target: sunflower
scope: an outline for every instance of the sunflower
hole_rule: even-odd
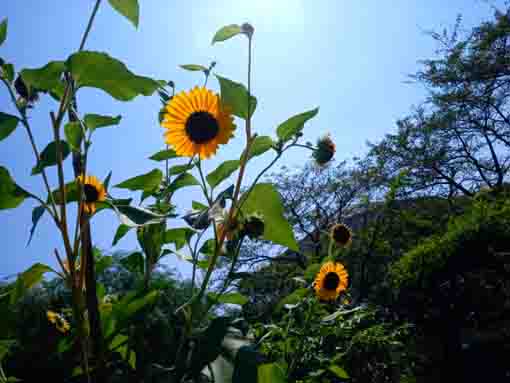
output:
[[[226,144],[233,135],[234,126],[233,119],[229,108],[221,104],[219,96],[204,87],[196,87],[188,92],[181,92],[174,96],[166,105],[163,120],[161,124],[167,130],[165,134],[167,144],[172,145],[178,155],[191,157],[198,154],[202,160],[216,153],[219,144]]]
[[[96,202],[98,202],[106,200],[106,190],[103,184],[94,176],[87,176],[79,175],[78,178],[78,182],[83,185],[83,192],[85,199],[83,206],[85,212],[89,214],[93,214],[96,210]]]
[[[62,333],[67,333],[70,329],[70,325],[68,321],[60,314],[57,313],[50,310],[48,310],[46,314],[48,319],[51,323],[55,324],[56,329]]]
[[[335,153],[336,149],[336,145],[332,140],[329,134],[318,139],[317,144],[317,148],[312,155],[318,165],[322,166],[327,164],[333,157]]]
[[[352,233],[350,228],[346,225],[342,223],[339,223],[332,226],[330,232],[330,236],[333,241],[339,246],[345,246],[351,243],[352,241]]]
[[[322,300],[334,300],[338,297],[340,293],[346,290],[348,285],[348,274],[345,268],[341,263],[327,262],[321,268],[315,279],[314,287],[317,297]]]

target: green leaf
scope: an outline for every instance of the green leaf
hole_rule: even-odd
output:
[[[195,210],[201,211],[209,208],[205,205],[201,203],[196,201],[192,201],[192,209]]]
[[[228,177],[239,168],[240,164],[240,160],[228,160],[219,165],[217,168],[206,176],[206,180],[213,189],[215,187]]]
[[[191,238],[195,233],[195,231],[189,228],[175,228],[166,230],[164,237],[164,243],[175,243],[176,250],[180,250],[185,244],[189,242]]]
[[[214,293],[209,293],[210,297],[216,301],[216,300],[220,303],[227,304],[231,304],[242,305],[246,304],[249,300],[247,297],[239,293],[233,293],[223,294],[219,295]]]
[[[11,64],[7,63],[2,65],[2,70],[7,81],[11,84],[14,79],[14,66]]]
[[[6,17],[0,24],[0,46],[5,42],[7,35],[8,20]]]
[[[130,227],[136,227],[160,222],[166,217],[155,213],[149,210],[128,205],[116,205],[112,205],[113,209],[118,213],[119,219],[121,223]]]
[[[190,71],[200,71],[207,72],[208,70],[209,69],[201,65],[193,64],[183,64],[185,65],[180,65],[181,68]]]
[[[16,128],[19,121],[17,117],[7,114],[0,112],[0,141],[1,141],[8,137]]]
[[[223,27],[218,30],[215,34],[212,40],[212,44],[216,43],[214,42],[219,42],[224,41],[233,37],[240,33],[241,33],[241,28],[240,26],[235,24],[231,24]]]
[[[277,129],[277,134],[278,138],[282,141],[286,141],[290,139],[297,134],[301,132],[304,127],[305,123],[312,118],[318,114],[319,108],[315,108],[315,109],[296,115],[290,118],[284,122],[279,125]]]
[[[159,82],[150,78],[136,75],[130,71],[123,63],[115,59],[104,53],[89,51],[81,51],[69,57],[67,64],[76,82],[79,87],[92,87],[101,89],[109,94],[116,99],[122,101],[129,101],[139,95],[150,96],[161,86]]]
[[[266,183],[262,183],[256,185],[243,204],[241,209],[246,216],[257,212],[263,216],[265,224],[263,238],[278,244],[285,246],[294,251],[299,251],[299,247],[296,241],[291,227],[284,216],[284,211],[280,196],[278,192],[272,184]],[[243,196],[243,200],[247,197]]]
[[[138,0],[109,0],[110,5],[119,13],[125,17],[137,28],[139,24],[139,7]]]
[[[122,237],[124,237],[131,228],[132,227],[126,226],[128,225],[121,224],[117,229],[116,234],[115,232],[114,238],[112,244],[112,246],[115,246]]]
[[[44,274],[53,270],[48,266],[40,263],[36,263],[27,270],[19,275],[15,284],[15,289],[11,291],[10,303],[13,304],[17,302],[28,290],[37,284],[42,280]]]
[[[0,340],[0,363],[4,358],[9,352],[9,350],[16,342],[13,340]]]
[[[110,256],[105,256],[101,255],[96,261],[95,266],[96,275],[100,274],[110,267],[113,263],[113,258]]]
[[[72,150],[76,152],[80,152],[80,146],[83,136],[81,127],[79,122],[75,121],[69,122],[64,126],[64,132],[67,142]]]
[[[127,320],[138,312],[146,306],[155,303],[159,295],[159,290],[154,290],[142,297],[133,299],[133,296],[128,295],[124,298],[116,305],[114,307],[115,313],[119,320],[119,321],[123,321]]]
[[[66,203],[74,202],[78,201],[78,186],[76,182],[72,181],[66,184],[65,183]],[[63,199],[60,192],[60,188],[58,188],[54,190],[53,189],[52,194],[53,198],[57,204],[61,204]],[[48,195],[47,202],[48,203],[50,203],[50,198]]]
[[[103,185],[106,191],[107,190],[109,189],[109,184],[111,179],[112,173],[112,171],[110,171],[107,176],[104,180],[103,183]]]
[[[167,150],[163,150],[156,153],[150,157],[148,158],[155,161],[162,161],[177,157],[178,157],[176,153],[173,149],[169,149]]]
[[[271,363],[269,364],[262,364],[258,366],[258,378],[257,383],[287,383],[286,375],[285,371],[281,366],[276,363]]]
[[[116,188],[120,188],[127,189],[132,191],[141,190],[149,192],[153,190],[160,185],[163,177],[163,173],[158,169],[154,169],[148,173],[137,176],[126,180],[115,186]]]
[[[196,179],[195,177],[188,173],[183,173],[177,177],[169,186],[168,188],[168,192],[172,193],[184,187],[191,186],[200,185],[200,184]]]
[[[29,195],[26,191],[17,185],[11,177],[7,169],[0,166],[0,210],[9,209],[15,208],[21,204]]]
[[[40,160],[32,170],[31,174],[33,175],[41,173],[43,169],[47,167],[57,165],[57,142],[54,141],[47,145],[40,155]],[[62,160],[65,160],[69,154],[71,150],[69,144],[63,140],[59,141],[60,148],[62,152]]]
[[[169,169],[169,175],[175,175],[180,174],[187,171],[192,169],[195,166],[192,164],[186,164],[184,165],[177,165],[170,168]]]
[[[276,309],[277,311],[282,309],[285,304],[296,304],[300,302],[308,293],[310,289],[304,288],[299,288],[279,301],[279,302]]]
[[[247,120],[248,114],[248,109],[247,105],[248,97],[248,93],[246,87],[239,83],[234,82],[226,78],[216,75],[217,78],[220,84],[222,103],[231,107],[234,115]],[[252,95],[250,97],[250,117],[256,109],[257,102],[256,98]]]
[[[201,247],[199,251],[201,253],[206,255],[211,256],[214,254],[216,246],[216,242],[215,239],[211,238],[211,239],[206,240]]]
[[[328,370],[335,374],[338,377],[342,379],[349,379],[349,375],[347,373],[342,367],[335,365],[330,365],[328,368]]]
[[[30,230],[29,238],[27,243],[27,247],[29,245],[31,241],[37,225],[40,219],[43,215],[45,211],[45,207],[43,206],[37,206],[39,207],[35,207],[32,211],[32,227]]]
[[[143,256],[141,252],[134,252],[125,257],[122,258],[120,262],[127,270],[133,273],[143,274],[144,272],[145,265],[145,261]]]
[[[304,275],[303,275],[306,281],[311,282],[314,280],[321,267],[321,264],[319,263],[314,263],[310,265],[309,265],[304,272]]]
[[[249,154],[248,159],[264,154],[267,151],[272,148],[274,143],[271,137],[267,136],[257,136],[251,145]]]
[[[87,128],[93,131],[98,128],[116,125],[120,123],[122,117],[119,115],[115,117],[101,115],[95,114],[87,114],[84,118],[84,122]]]
[[[53,61],[40,68],[36,69],[25,69],[20,72],[21,76],[23,80],[28,86],[43,90],[49,91],[60,86],[61,82],[60,78],[62,74],[66,68],[65,62],[61,61]]]

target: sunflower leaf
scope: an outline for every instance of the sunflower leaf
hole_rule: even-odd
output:
[[[201,203],[196,201],[192,201],[192,209],[199,211],[206,210],[204,209],[208,209],[208,206],[205,205]]]
[[[136,28],[138,28],[139,22],[139,7],[138,0],[108,0],[110,5],[120,14],[127,18]]]
[[[287,381],[285,372],[282,366],[277,363],[265,363],[267,364],[262,364],[258,366],[257,373],[258,378],[257,379],[257,383],[286,383]]]
[[[220,184],[220,183],[226,179],[239,168],[240,164],[240,160],[228,160],[219,165],[219,166],[205,177],[210,186],[213,188]]]
[[[127,189],[133,191],[141,190],[149,192],[153,190],[160,185],[163,177],[162,171],[158,169],[154,169],[148,173],[137,176],[126,180],[114,186],[117,188]]]
[[[0,47],[5,41],[7,36],[7,32],[8,20],[6,17],[0,24]]]
[[[162,161],[178,157],[176,153],[173,149],[166,149],[168,150],[163,150],[156,153],[149,157],[149,159],[156,161]]]
[[[175,175],[180,174],[189,170],[190,170],[195,166],[192,164],[186,164],[184,165],[176,165],[170,168],[169,169],[169,175]]]
[[[233,37],[241,33],[241,28],[239,25],[235,24],[231,24],[223,27],[218,30],[215,34],[212,40],[212,44],[216,43],[214,42],[219,42],[224,41]]]
[[[160,82],[150,78],[136,75],[130,71],[122,62],[113,58],[105,53],[90,51],[81,51],[70,56],[67,61],[68,67],[79,87],[91,87],[101,89],[117,100],[124,101],[129,101],[139,95],[150,96],[161,86]]]
[[[189,228],[185,227],[183,228],[174,228],[166,230],[164,237],[163,243],[167,244],[172,243],[174,244],[177,251],[181,249],[185,244],[189,242],[191,238],[196,232]]]
[[[120,205],[114,204],[110,206],[116,211],[118,216],[121,223],[127,226],[132,227],[137,227],[150,224],[162,222],[166,217],[152,212],[152,211],[142,208],[135,207],[128,205]]]
[[[123,258],[119,262],[129,271],[135,273],[143,274],[145,266],[145,261],[143,256],[141,252],[134,252]]]
[[[76,182],[72,181],[66,184],[65,185],[65,191],[66,203],[74,202],[78,201],[78,186]],[[53,198],[55,202],[55,203],[60,204],[62,203],[62,197],[61,195],[60,188],[56,188],[58,189],[53,190],[52,193]],[[48,195],[47,202],[48,203],[50,203],[50,198]]]
[[[184,187],[191,186],[200,185],[200,184],[196,179],[195,177],[188,173],[183,173],[177,177],[169,186],[167,190],[167,192],[172,193]]]
[[[57,154],[57,142],[54,141],[47,145],[40,155],[40,160],[32,170],[31,174],[33,175],[41,173],[43,169],[47,167],[56,165],[58,161]],[[70,153],[71,150],[69,144],[65,141],[60,139],[59,144],[62,154],[62,160],[65,160]]]
[[[195,64],[186,64],[182,65],[179,65],[181,68],[190,71],[198,71],[207,72],[208,70],[207,68],[201,65]]]
[[[40,68],[36,69],[25,69],[20,72],[21,76],[23,80],[28,86],[33,87],[38,89],[50,91],[55,88],[58,88],[61,83],[60,79],[62,74],[66,68],[65,62],[61,61],[53,61]]]
[[[11,292],[10,299],[10,303],[12,304],[16,303],[19,299],[23,297],[27,291],[41,281],[45,273],[52,271],[50,267],[44,264],[36,263],[28,269],[19,275],[15,283],[14,289]]]
[[[18,206],[28,197],[29,197],[29,193],[17,185],[11,177],[7,169],[0,166],[0,210],[16,208]]]
[[[243,84],[237,83],[226,78],[216,75],[217,78],[220,84],[222,103],[229,106],[232,110],[232,114],[241,118],[246,119],[254,113],[257,103],[257,99],[252,95],[250,95],[250,101],[249,114],[247,105],[248,97],[248,92],[246,88]]]
[[[14,79],[14,67],[12,64],[6,63],[4,64],[3,64],[1,69],[2,69],[4,76],[9,83],[13,83],[12,82]]]
[[[0,141],[1,141],[8,137],[16,128],[18,124],[19,120],[17,117],[4,113],[0,112]]]
[[[262,215],[264,219],[264,231],[263,238],[286,247],[295,251],[299,251],[299,247],[295,239],[292,228],[284,216],[284,210],[280,195],[273,185],[268,183],[261,183],[256,185],[248,196],[244,195],[242,199],[244,202],[241,209],[244,215],[248,215],[254,213],[258,213]]]
[[[113,243],[112,241],[112,246],[115,246],[121,238],[125,236],[127,233],[132,227],[122,224],[120,224],[114,236]]]
[[[64,126],[64,131],[67,142],[72,150],[76,152],[80,152],[80,146],[83,136],[81,127],[79,121],[75,121],[69,122]]]
[[[213,300],[223,304],[233,304],[242,306],[242,305],[246,304],[249,300],[247,297],[239,293],[229,293],[225,294],[209,293],[208,296]]]
[[[45,207],[41,205],[36,207],[32,210],[32,226],[30,230],[29,238],[27,243],[27,247],[29,245],[32,239],[35,232],[35,230],[40,219],[43,215],[45,211]]]
[[[315,108],[315,109],[293,116],[288,119],[277,127],[277,134],[278,138],[282,141],[287,141],[297,134],[301,132],[304,127],[304,124],[310,119],[316,116],[320,108]]]
[[[335,374],[338,377],[342,379],[349,379],[349,376],[345,370],[341,367],[333,364],[328,367],[328,370]]]
[[[250,151],[249,154],[248,159],[264,154],[267,151],[272,148],[274,143],[271,137],[267,136],[257,136],[253,141],[250,147]]]
[[[87,114],[84,118],[84,122],[87,128],[93,131],[98,128],[117,125],[120,123],[122,117],[119,115],[115,117],[99,115],[97,114]]]

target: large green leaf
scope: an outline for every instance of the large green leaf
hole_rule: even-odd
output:
[[[249,154],[248,159],[258,156],[262,155],[270,149],[271,149],[274,143],[271,137],[267,136],[256,136],[251,145]]]
[[[206,180],[213,189],[215,187],[228,177],[239,168],[240,164],[240,160],[228,160],[219,165],[216,169],[207,175]]]
[[[256,185],[251,192],[242,205],[242,210],[245,215],[258,212],[263,216],[265,224],[263,238],[278,244],[285,246],[294,251],[299,251],[299,247],[294,237],[292,228],[285,218],[283,206],[279,193],[272,184],[266,183],[262,183]]]
[[[183,187],[199,185],[201,184],[196,180],[197,179],[188,173],[183,173],[177,177],[169,186],[168,188],[168,192],[172,193]]]
[[[277,129],[277,134],[278,138],[282,141],[286,141],[290,139],[297,134],[301,132],[304,127],[304,124],[310,119],[317,115],[319,108],[314,109],[291,117],[287,120],[279,125]]]
[[[41,173],[43,169],[47,167],[56,165],[58,161],[57,160],[57,142],[54,141],[47,145],[40,155],[40,160],[32,170],[31,174],[33,175]],[[65,160],[71,151],[70,146],[66,141],[60,139],[59,143],[62,154],[62,160]]]
[[[72,150],[78,152],[80,151],[80,145],[83,137],[81,125],[77,120],[72,122],[68,122],[64,127],[64,132],[67,142]]]
[[[153,190],[160,185],[163,177],[163,173],[158,169],[154,169],[148,173],[137,176],[126,180],[114,186],[118,188],[128,189],[132,191],[141,190],[149,192]]]
[[[42,280],[44,274],[53,270],[48,266],[40,263],[36,263],[27,270],[19,275],[15,283],[15,288],[11,291],[10,302],[12,304],[16,303],[28,290],[37,284]]]
[[[240,33],[241,33],[241,28],[239,25],[235,24],[231,24],[223,27],[218,30],[215,34],[212,40],[212,43],[224,41],[233,37]]]
[[[121,122],[121,116],[119,115],[115,117],[101,115],[95,114],[87,114],[84,118],[84,122],[87,128],[93,131],[98,128],[110,126],[117,125]]]
[[[176,165],[174,166],[169,168],[168,174],[171,175],[177,175],[185,172],[192,169],[195,166],[192,164],[186,164],[184,165]]]
[[[113,243],[112,241],[112,246],[115,246],[121,238],[125,236],[127,233],[132,227],[122,224],[120,224],[114,236]]]
[[[258,383],[287,383],[286,373],[282,366],[276,363],[271,363],[269,364],[263,364],[259,365],[258,370]]]
[[[108,0],[111,6],[118,12],[125,17],[137,28],[139,23],[139,7],[138,0]]]
[[[180,65],[181,68],[190,71],[200,71],[205,72],[209,70],[205,67],[201,65],[193,64],[183,64],[185,65]]]
[[[133,296],[129,295],[125,296],[118,304],[114,306],[115,314],[119,321],[124,321],[130,318],[146,306],[155,303],[159,295],[159,291],[155,290],[150,292],[142,297],[133,299]]]
[[[7,114],[0,112],[0,141],[1,141],[8,137],[16,128],[19,121],[17,117]]]
[[[216,76],[220,84],[222,103],[232,108],[232,114],[246,120],[248,116],[248,92],[245,86],[218,75]],[[250,117],[256,109],[257,100],[252,94],[250,97]]]
[[[8,21],[6,17],[0,24],[0,46],[5,42],[7,35],[7,33]]]
[[[43,90],[49,91],[60,86],[61,82],[61,77],[66,68],[65,62],[61,61],[53,61],[40,68],[34,69],[25,69],[20,72],[22,78],[25,83],[29,86]]]
[[[104,53],[89,51],[81,51],[69,57],[67,64],[76,82],[79,87],[92,87],[102,89],[116,99],[122,101],[128,101],[139,95],[150,96],[159,88],[160,83],[150,78],[136,75],[130,71],[123,63],[115,59]]]
[[[116,204],[117,205],[112,205],[113,209],[117,212],[120,222],[125,225],[131,227],[136,227],[149,224],[161,222],[166,217],[155,213],[149,210],[128,205]]]
[[[155,161],[162,161],[177,157],[178,157],[176,153],[173,149],[166,149],[168,150],[163,150],[156,153],[150,157],[148,158]]]
[[[175,228],[166,230],[164,237],[164,243],[175,243],[176,250],[180,250],[191,238],[195,233],[194,229],[186,228]]]
[[[9,209],[15,208],[21,204],[29,195],[26,191],[17,185],[11,177],[7,169],[0,166],[0,210]]]

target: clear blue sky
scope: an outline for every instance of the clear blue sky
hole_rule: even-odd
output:
[[[187,89],[202,82],[200,75],[179,69],[177,65],[190,63],[207,65],[211,60],[217,61],[216,72],[237,81],[246,82],[246,40],[240,37],[211,47],[210,41],[216,30],[225,24],[249,22],[255,26],[253,73],[253,92],[259,100],[253,126],[258,134],[273,135],[275,127],[291,115],[320,106],[319,115],[307,126],[304,139],[314,141],[320,135],[330,131],[336,143],[338,160],[365,153],[367,140],[375,141],[395,129],[395,121],[424,99],[424,90],[415,85],[405,84],[406,76],[419,68],[418,60],[433,57],[435,44],[423,31],[453,26],[458,13],[463,15],[464,27],[468,28],[491,16],[493,11],[486,2],[478,0],[320,1],[279,0],[193,1],[141,0],[140,26],[137,30],[125,19],[114,12],[104,0],[85,48],[105,52],[125,62],[133,72],[159,79],[173,80],[179,89]],[[120,126],[97,131],[89,162],[89,171],[102,179],[113,170],[112,184],[153,169],[159,165],[146,158],[163,147],[162,130],[156,121],[160,105],[157,97],[140,97],[129,103],[118,102],[97,90],[82,90],[78,99],[80,112],[123,116]],[[0,48],[0,57],[15,64],[16,69],[40,67],[51,60],[64,60],[77,48],[95,0],[5,0],[0,12],[0,18],[9,17],[8,41]],[[26,247],[35,200],[27,200],[17,209],[0,212],[0,232],[3,252],[0,258],[0,277],[22,271],[36,261],[56,265],[52,249],[62,249],[62,244],[47,216],[41,220],[31,245]],[[22,126],[0,145],[0,165],[7,167],[18,184],[45,197],[41,176],[29,176],[35,162]],[[52,139],[48,114],[57,104],[46,96],[29,115],[40,150]],[[96,246],[109,250],[118,222],[113,213],[104,211],[93,219],[93,239]],[[239,156],[243,143],[240,129],[238,137],[206,163],[209,170],[223,160]],[[187,189],[177,194],[179,211],[183,212],[191,207],[191,200],[200,198],[197,190]],[[282,165],[299,166],[308,161],[309,153],[298,150],[286,157]],[[137,249],[135,235],[132,231],[118,244],[117,249]],[[15,113],[4,90],[0,89],[0,108],[2,112]],[[247,170],[252,175],[270,159],[266,154]],[[189,267],[169,258],[168,262],[187,275]],[[53,185],[57,184],[55,167],[48,171]],[[111,189],[115,197],[128,196],[121,190]],[[72,171],[69,160],[66,167],[67,179],[71,180]],[[213,80],[209,83],[217,90],[218,86]]]

